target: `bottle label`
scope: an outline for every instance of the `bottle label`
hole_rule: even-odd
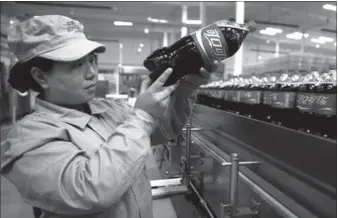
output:
[[[262,91],[239,91],[240,93],[240,101],[247,104],[259,104],[261,103]]]
[[[271,106],[277,108],[295,108],[296,106],[296,93],[294,92],[271,92],[270,95]]]
[[[216,24],[211,24],[192,33],[191,32],[191,36],[195,42],[204,62],[204,68],[209,71],[213,69],[211,69],[212,64],[215,60],[220,61],[225,59],[228,55],[228,47],[226,41],[222,32],[218,27]]]
[[[230,90],[228,90],[226,91],[227,95],[226,93],[227,97],[228,102],[229,101],[232,101],[232,92],[234,91]]]
[[[272,104],[271,99],[271,93],[273,92],[269,91],[264,91],[263,102],[263,104],[270,105]]]
[[[228,101],[228,90],[223,90],[223,100]]]
[[[337,111],[337,95],[335,94],[331,94],[311,93],[300,93],[298,94],[297,103],[297,108],[302,111],[312,113],[320,114],[330,116],[336,115]]]
[[[210,90],[209,93],[210,91],[210,95],[208,95],[216,99],[222,99],[223,94],[222,96],[222,90]]]
[[[215,90],[215,98],[220,99],[222,99],[223,95],[223,90]]]
[[[234,90],[232,90],[231,93],[231,100],[234,102],[240,102],[240,93],[241,95],[240,91]]]

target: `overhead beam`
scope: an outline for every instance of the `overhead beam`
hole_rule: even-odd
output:
[[[107,21],[111,22],[119,20],[124,21],[128,21],[137,24],[160,25],[155,23],[150,23],[145,17],[131,16],[126,16],[114,14],[113,12],[104,12],[99,10],[95,12],[94,8],[89,16],[88,12],[74,9],[67,9],[60,7],[51,7],[43,6],[37,7],[34,5],[15,4],[14,6],[6,3],[2,6],[2,11],[7,11],[11,7],[15,7],[14,11],[12,10],[14,14],[11,16],[19,16],[24,14],[39,15],[54,14],[58,14],[75,18],[80,19],[86,20]],[[196,27],[197,25],[184,24],[180,21],[171,21],[165,24],[160,24],[161,26],[166,27],[180,27],[184,25],[190,28]]]
[[[194,6],[199,7],[200,2],[196,1],[192,2],[188,1],[184,1],[183,3],[179,1],[157,1],[152,3],[155,5],[168,5],[183,6],[181,5]],[[205,6],[211,6],[215,7],[226,6],[230,6],[228,5],[234,6],[234,3],[236,2],[227,2],[223,1],[217,2],[212,2],[204,1]]]

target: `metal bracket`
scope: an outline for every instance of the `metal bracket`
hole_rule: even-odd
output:
[[[185,157],[182,157],[181,163],[184,162],[181,166],[185,167],[182,169],[184,169],[183,173],[184,175],[183,177],[185,178],[184,181],[187,186],[189,185],[189,178],[191,175],[191,159],[201,158],[203,156],[194,155],[190,155],[191,145],[191,132],[194,131],[205,131],[209,129],[201,128],[193,128],[191,123],[191,119],[190,118],[187,122],[186,127],[181,130],[185,131]]]
[[[260,212],[260,204],[254,200],[251,201],[257,203],[251,203],[253,204],[249,207],[238,207],[234,213],[231,212],[232,208],[232,206],[230,205],[225,205],[221,203],[220,207],[221,211],[221,218],[225,218],[242,217],[246,217],[250,216],[253,218],[259,218]]]
[[[260,205],[257,201],[253,201],[252,205],[247,207],[238,207],[237,203],[238,185],[238,180],[239,166],[245,166],[256,165],[261,164],[257,161],[247,161],[239,162],[239,155],[235,153],[231,153],[231,162],[222,162],[222,166],[231,166],[230,183],[230,190],[229,194],[230,204],[220,204],[220,212],[221,218],[226,218],[246,216],[251,216],[254,218],[259,218]],[[206,209],[206,203],[204,199],[199,195],[197,190],[190,180],[191,174],[191,159],[200,157],[197,155],[190,155],[191,143],[191,131],[202,131],[207,129],[199,128],[192,128],[191,121],[192,120],[188,120],[186,127],[182,130],[186,132],[185,147],[185,156],[181,156],[181,171],[183,183],[188,187],[192,187],[193,191],[197,193],[201,203]],[[208,210],[209,214],[212,213]],[[213,154],[217,156],[217,154]]]
[[[231,162],[227,164],[222,164],[226,166],[231,166],[230,181],[230,192],[229,196],[230,202],[229,204],[225,204],[221,203],[220,206],[220,217],[223,218],[241,217],[246,216],[251,216],[257,218],[259,217],[259,209],[260,204],[258,202],[254,201],[250,207],[238,207],[237,203],[238,187],[238,178],[239,166],[242,165],[255,165],[260,163],[256,161],[248,162],[239,162],[239,155],[235,153],[231,153]]]
[[[182,182],[182,178],[176,178],[174,179],[152,180],[150,182],[152,190],[152,195],[153,199],[157,199],[164,198],[175,195],[184,194],[185,194],[189,191],[188,190],[187,186],[183,185]]]

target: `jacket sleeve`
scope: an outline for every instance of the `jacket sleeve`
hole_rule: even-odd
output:
[[[25,201],[31,205],[55,213],[69,215],[78,215],[98,212],[110,207],[122,198],[124,194],[131,186],[143,171],[150,146],[150,135],[156,123],[150,115],[138,109],[134,109],[129,118],[114,131],[109,138],[94,154],[89,157],[70,142],[67,131],[52,124],[52,122],[27,120],[9,134],[7,140],[1,144],[1,168],[2,174],[16,186]],[[31,149],[13,161],[14,155],[22,145]]]
[[[169,105],[168,110],[165,111],[165,114],[162,119],[157,122],[157,127],[152,135],[151,139],[153,144],[158,144],[166,142],[169,140],[177,140],[178,136],[182,134],[182,129],[185,125],[191,113],[193,106],[196,101],[197,95],[196,86],[187,81],[182,79],[179,85],[171,97]]]

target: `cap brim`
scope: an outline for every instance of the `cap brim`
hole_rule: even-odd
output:
[[[85,39],[84,40],[80,40],[67,45],[52,51],[38,55],[39,56],[51,60],[64,62],[73,61],[80,59],[93,51],[97,53],[103,53],[107,50],[106,49],[105,45],[92,41]]]

